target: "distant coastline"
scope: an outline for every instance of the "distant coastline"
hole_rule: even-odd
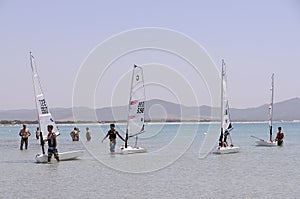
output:
[[[192,107],[188,107],[157,99],[152,99],[154,100],[145,101],[146,110],[145,115],[145,122],[158,123],[205,123],[218,122],[220,118],[219,117],[220,108],[216,108],[208,106]],[[94,123],[92,124],[102,123],[102,124],[115,122],[120,123],[126,123],[128,115],[128,106],[122,106],[120,107],[109,107],[97,109],[91,109],[82,107],[78,108],[55,108],[51,109],[52,115],[57,124],[81,124]],[[273,121],[282,122],[280,121],[294,122],[292,121],[300,122],[300,98],[293,98],[291,99],[280,102],[274,104],[274,110]],[[242,109],[230,108],[230,115],[231,121],[235,123],[240,122],[246,123],[247,122],[265,122],[269,119],[268,114],[269,106],[266,104],[261,106],[252,108]],[[36,113],[36,109],[26,110],[18,109],[20,110],[0,110],[0,124],[5,124],[12,125],[25,123],[32,124],[38,124]],[[162,111],[165,113],[162,116]],[[154,109],[150,107],[156,107]]]
[[[153,99],[154,100],[145,101],[145,107],[147,108],[145,112],[145,122],[166,122],[168,123],[181,122],[215,122],[219,121],[220,108],[216,108],[208,106],[190,107],[161,100]],[[119,107],[109,107],[97,109],[83,108],[85,107],[75,108],[52,108],[51,113],[53,117],[58,124],[64,123],[68,124],[81,123],[97,123],[98,120],[104,123],[118,122],[118,123],[127,121],[128,113],[128,106],[121,106]],[[280,102],[274,104],[274,108],[273,121],[300,121],[300,98],[293,98],[291,99]],[[268,104],[257,107],[243,109],[231,108],[230,111],[230,117],[233,122],[263,122],[268,120],[268,112],[269,108]],[[26,110],[20,109],[18,110],[0,110],[0,124],[7,124],[28,123],[37,124],[36,110],[34,109]],[[150,107],[157,107],[153,109]],[[162,110],[164,113],[162,116]]]

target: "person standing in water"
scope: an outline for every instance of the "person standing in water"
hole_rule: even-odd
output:
[[[39,127],[38,126],[35,133],[36,135],[36,139],[39,139],[40,135]]]
[[[48,125],[47,127],[48,133],[47,137],[48,145],[48,163],[52,162],[51,161],[52,155],[54,155],[54,156],[58,163],[60,160],[59,161],[59,156],[57,148],[57,142],[55,133],[51,130],[53,130],[53,126],[52,125]]]
[[[23,128],[20,130],[19,135],[20,137],[21,135],[21,139],[20,150],[23,150],[23,146],[25,142],[25,148],[27,151],[28,145],[28,138],[31,134],[29,130],[26,126],[26,124],[23,124]]]
[[[90,127],[86,127],[86,137],[87,141],[90,141],[91,139],[91,134],[89,128]]]
[[[80,132],[79,128],[75,127],[74,129],[70,134],[71,138],[72,136],[72,141],[79,141],[79,132]]]
[[[113,153],[115,152],[116,140],[116,136],[117,136],[122,140],[125,142],[125,141],[122,136],[118,133],[119,132],[115,130],[115,124],[110,124],[110,129],[106,135],[102,140],[102,142],[108,137],[109,137],[110,143],[110,152]]]
[[[282,128],[280,127],[278,127],[278,131],[277,135],[275,139],[276,142],[277,140],[277,145],[280,146],[282,145],[284,137],[284,133],[282,132]]]

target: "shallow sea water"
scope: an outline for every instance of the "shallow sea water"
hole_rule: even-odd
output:
[[[102,137],[108,129],[108,125],[89,125],[92,133],[92,142],[85,142],[85,125],[79,125],[81,132],[80,142],[72,142],[69,134],[74,126],[59,126],[61,134],[58,138],[60,152],[83,149],[87,152],[79,160],[55,162],[54,158],[51,164],[37,164],[34,160],[35,155],[41,151],[38,143],[33,134],[29,140],[29,150],[19,151],[20,139],[18,135],[21,126],[0,126],[0,169],[1,173],[0,184],[0,198],[39,198],[43,197],[58,198],[232,198],[299,198],[300,189],[299,185],[300,179],[300,136],[299,132],[300,123],[275,123],[273,127],[282,126],[286,137],[283,147],[258,147],[254,145],[255,140],[251,135],[267,139],[268,125],[264,123],[240,123],[233,126],[232,137],[235,144],[241,147],[241,152],[234,154],[218,155],[210,154],[205,158],[199,159],[199,151],[209,124],[147,124],[145,135],[140,135],[139,145],[147,148],[148,153],[130,155],[110,154],[107,140],[101,144]],[[122,136],[125,127],[123,124],[116,126]],[[34,134],[35,126],[29,126],[31,133]],[[168,144],[173,140],[175,145]],[[186,148],[185,143],[191,143]],[[120,139],[117,147],[121,145]],[[163,151],[168,148],[168,152]]]

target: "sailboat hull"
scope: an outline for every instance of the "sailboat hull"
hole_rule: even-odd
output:
[[[231,147],[230,146],[228,147],[217,147],[215,151],[212,153],[219,154],[224,154],[235,153],[239,152],[240,148],[235,146]]]
[[[133,147],[129,146],[126,148],[122,147],[120,148],[121,150],[121,154],[126,154],[141,153],[146,153],[147,151],[146,149],[139,147]]]
[[[255,141],[256,145],[259,146],[264,146],[268,147],[277,146],[277,142],[270,141],[266,141],[259,140]]]
[[[75,151],[71,151],[60,153],[59,154],[60,161],[74,160],[79,158],[80,157],[84,154],[84,150],[79,150]],[[47,163],[48,161],[48,155],[46,154],[37,154],[35,158],[36,162],[39,163]]]

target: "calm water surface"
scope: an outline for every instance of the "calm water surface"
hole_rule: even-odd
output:
[[[0,198],[39,198],[43,197],[58,198],[231,198],[299,198],[300,190],[299,184],[300,180],[300,136],[299,132],[300,123],[275,123],[273,127],[282,126],[286,137],[283,147],[256,147],[252,135],[267,139],[268,127],[266,123],[242,124],[234,124],[232,135],[235,144],[241,147],[241,153],[221,155],[210,154],[204,159],[198,159],[199,152],[208,124],[169,124],[165,125],[151,124],[147,125],[146,132],[139,140],[140,145],[148,149],[149,154],[122,155],[118,154],[112,155],[108,152],[108,142],[100,143],[109,126],[89,126],[92,133],[92,141],[88,143],[85,139],[85,126],[79,126],[81,133],[81,142],[72,142],[69,134],[74,126],[59,126],[61,134],[58,138],[60,152],[66,151],[84,149],[88,152],[79,160],[48,164],[35,164],[34,159],[35,155],[40,152],[40,147],[34,135],[35,126],[29,126],[32,135],[29,140],[29,150],[19,151],[20,139],[18,135],[21,126],[0,126],[0,169],[1,173],[0,184]],[[162,152],[157,156],[150,156],[154,152],[158,152],[166,146],[176,136],[181,136],[180,140],[187,141],[190,137],[189,133],[196,129],[196,137],[190,140],[192,144],[187,150],[179,143],[167,154]],[[149,164],[158,165],[169,158],[174,154],[184,154],[166,166],[154,171],[143,173],[137,173],[123,172],[130,168],[135,167],[148,168]],[[123,136],[125,126],[119,125],[118,130]],[[176,134],[181,125],[181,135]],[[137,162],[141,159],[145,160]]]

